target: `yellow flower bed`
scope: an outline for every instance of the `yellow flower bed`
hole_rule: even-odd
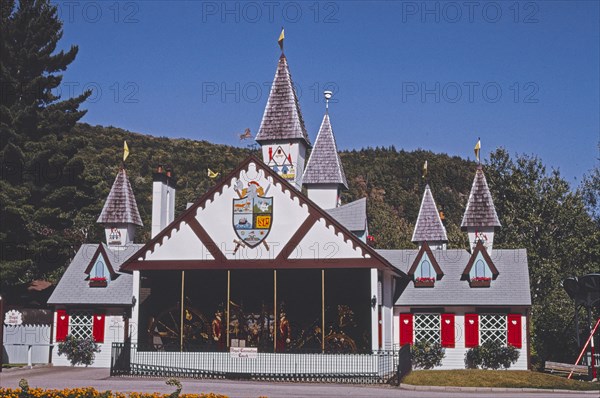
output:
[[[79,388],[59,390],[46,390],[38,388],[30,388],[25,391],[21,389],[8,389],[0,388],[0,397],[5,398],[90,398],[94,397],[105,398],[168,398],[173,396],[170,394],[150,393],[138,393],[136,392],[127,394],[123,393],[114,393],[110,391],[101,392],[93,388]],[[227,398],[226,396],[212,393],[206,394],[178,394],[179,398]]]

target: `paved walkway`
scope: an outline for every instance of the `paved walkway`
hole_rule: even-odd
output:
[[[338,397],[380,398],[384,397],[423,398],[427,397],[440,398],[464,398],[495,397],[508,398],[517,397],[538,398],[550,396],[553,398],[598,397],[598,392],[579,393],[575,392],[558,392],[534,390],[527,391],[512,389],[473,389],[403,386],[404,388],[385,386],[365,386],[330,384],[284,383],[274,383],[243,381],[179,379],[183,382],[183,393],[215,392],[234,398],[257,398],[263,396],[272,398]],[[99,390],[152,392],[171,393],[175,389],[165,384],[165,379],[122,377],[110,377],[108,369],[98,368],[41,367],[32,369],[5,369],[0,375],[0,387],[18,388],[19,379],[26,378],[30,386],[57,389],[80,387],[93,387]]]

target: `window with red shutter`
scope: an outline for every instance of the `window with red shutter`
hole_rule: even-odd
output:
[[[413,344],[413,314],[409,313],[400,313],[400,325],[399,329],[400,333],[400,345],[402,346],[408,344]]]
[[[105,314],[95,313],[93,317],[93,338],[95,342],[99,343],[103,343],[104,342]]]
[[[469,348],[472,347],[477,347],[479,344],[479,319],[478,314],[465,314],[465,347]]]
[[[518,348],[522,348],[522,338],[521,315],[519,314],[507,314],[507,344],[514,347]]]
[[[69,316],[65,310],[57,310],[56,335],[56,341],[59,342],[65,341],[68,334],[69,324]]]
[[[441,314],[441,343],[442,347],[447,347],[451,348],[455,347],[455,314]]]

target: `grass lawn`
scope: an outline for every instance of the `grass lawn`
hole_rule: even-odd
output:
[[[574,380],[568,380],[564,377],[537,372],[527,371],[520,371],[502,370],[498,371],[488,370],[418,370],[410,373],[402,382],[411,385],[444,386],[483,387],[522,388],[555,389],[580,390],[600,390],[600,383],[596,382],[586,382]]]

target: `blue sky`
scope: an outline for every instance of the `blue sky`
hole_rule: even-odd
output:
[[[598,163],[600,135],[600,10],[598,1],[426,1],[250,1],[240,2],[204,1],[56,1],[64,26],[63,47],[79,44],[79,55],[67,71],[60,89],[64,97],[81,93],[85,87],[95,89],[94,95],[83,107],[90,110],[83,120],[91,124],[110,125],[157,136],[183,137],[242,146],[237,137],[248,126],[255,135],[259,127],[280,52],[276,42],[282,25],[286,29],[285,51],[298,92],[307,128],[313,142],[324,112],[322,90],[333,89],[336,102],[330,105],[331,120],[340,149],[394,145],[407,151],[419,148],[471,158],[477,137],[481,137],[483,154],[503,145],[511,153],[537,154],[548,167],[559,168],[564,177],[576,187],[584,173]]]

